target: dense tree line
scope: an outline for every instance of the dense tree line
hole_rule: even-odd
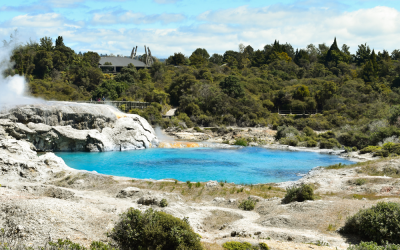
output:
[[[29,82],[30,90],[33,95],[50,99],[65,100],[96,99],[103,96],[112,100],[132,100],[153,102],[152,106],[143,111],[135,110],[131,111],[141,114],[154,124],[158,123],[165,127],[185,123],[189,126],[250,126],[293,127],[300,133],[297,142],[302,142],[305,135],[302,130],[307,127],[316,130],[334,130],[336,134],[333,138],[343,145],[361,148],[383,142],[384,138],[400,135],[397,106],[400,102],[400,50],[376,52],[366,44],[359,45],[355,54],[349,53],[349,47],[345,44],[340,47],[335,39],[330,47],[324,44],[315,45],[311,44],[301,49],[295,49],[288,43],[283,44],[278,41],[267,45],[261,50],[255,50],[250,46],[239,45],[238,51],[229,50],[222,54],[210,54],[205,48],[197,48],[189,57],[178,52],[168,58],[165,63],[156,61],[151,68],[137,71],[132,64],[116,75],[104,74],[98,67],[99,55],[94,52],[78,54],[64,44],[62,37],[58,37],[54,44],[51,38],[45,37],[38,43],[29,43],[15,49],[12,58],[15,63],[13,69],[7,73],[25,75]],[[324,110],[321,114],[310,116],[279,115],[274,111],[279,110]],[[171,120],[163,120],[160,113],[170,106],[178,106],[178,117]]]

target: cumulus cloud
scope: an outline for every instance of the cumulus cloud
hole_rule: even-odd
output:
[[[153,15],[146,15],[146,14],[129,11],[123,13],[117,12],[99,13],[95,13],[91,21],[92,24],[97,25],[123,24],[127,24],[131,23],[136,24],[150,24],[159,22],[165,24],[180,22],[186,19],[185,15],[179,14],[170,14],[166,13]]]
[[[336,8],[316,8],[273,6],[258,8],[251,8],[247,6],[205,12],[193,18],[187,17],[181,14],[169,14],[147,15],[138,12],[116,10],[112,12],[97,11],[89,22],[81,21],[71,21],[59,14],[55,13],[16,16],[5,24],[0,25],[0,35],[17,28],[23,33],[35,30],[37,37],[50,36],[55,37],[59,35],[64,36],[64,41],[77,51],[85,51],[92,50],[100,53],[129,54],[133,46],[138,44],[141,48],[145,44],[151,47],[153,55],[164,58],[176,52],[182,52],[189,56],[197,47],[205,48],[211,53],[222,53],[227,50],[237,50],[238,44],[243,43],[257,49],[262,49],[265,44],[271,44],[276,38],[282,42],[289,42],[296,48],[303,48],[312,43],[316,44],[323,43],[331,44],[335,36],[339,43],[345,43],[351,47],[351,52],[355,52],[359,44],[366,43],[377,50],[386,49],[390,51],[399,47],[400,12],[392,8],[380,6],[374,8],[343,12]],[[160,25],[156,28],[149,26],[140,27],[139,25],[154,23],[169,24],[167,28]],[[183,25],[180,21],[190,21],[191,25]],[[123,28],[115,24],[125,24]]]

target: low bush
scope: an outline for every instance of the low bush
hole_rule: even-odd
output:
[[[340,163],[336,164],[325,167],[327,169],[339,169],[346,168],[347,165],[345,164]]]
[[[274,139],[279,140],[282,138],[293,136],[295,136],[299,135],[299,131],[295,128],[292,126],[280,126],[277,128],[277,132]]]
[[[136,209],[130,208],[126,213],[122,214],[114,229],[108,235],[117,245],[122,250],[156,249],[190,249],[199,250],[203,249],[200,243],[200,236],[194,232],[186,220],[182,220],[165,213],[149,209],[144,212]]]
[[[363,185],[368,181],[366,179],[362,178],[358,179],[356,179],[355,182],[355,184],[359,186]]]
[[[223,245],[224,249],[231,250],[269,250],[269,248],[267,244],[265,243],[260,243],[257,245],[253,245],[247,242],[241,242],[232,241],[228,242],[225,242]]]
[[[308,184],[302,184],[301,186],[297,187],[296,186],[288,187],[286,190],[286,194],[283,201],[286,203],[294,202],[295,201],[302,202],[306,200],[314,200],[314,190],[312,186]]]
[[[361,242],[360,244],[351,246],[346,250],[400,250],[400,245],[389,244],[381,246],[374,242]]]
[[[88,248],[78,243],[75,243],[67,239],[66,240],[60,239],[54,242],[51,241],[46,243],[44,246],[38,246],[36,249],[31,246],[27,246],[25,245],[16,238],[13,242],[4,241],[4,236],[2,240],[0,240],[0,250],[11,250],[15,249],[22,250],[36,250],[34,249],[43,250],[99,250],[119,250],[106,243],[95,241],[94,240]]]
[[[197,132],[203,132],[203,130],[202,129],[198,127],[194,127],[194,130]]]
[[[316,143],[318,142],[314,140],[311,140],[307,141],[307,147],[316,147],[318,143]]]
[[[257,201],[250,199],[249,199],[242,201],[239,205],[238,207],[241,209],[246,210],[244,211],[249,211],[254,210],[255,206]]]
[[[281,144],[293,146],[297,146],[299,142],[300,141],[296,138],[298,137],[293,136],[289,136],[289,137],[282,138],[280,141]]]
[[[331,149],[335,147],[340,147],[340,143],[335,139],[333,138],[329,138],[331,139],[322,139],[320,142],[320,148],[323,149]]]
[[[234,145],[243,146],[248,146],[248,143],[246,139],[244,138],[240,138],[236,140],[234,144]]]
[[[360,150],[360,154],[373,153],[380,151],[382,148],[378,146],[368,146]]]
[[[374,153],[373,154],[374,157],[388,157],[390,154],[390,152],[386,150],[383,149]]]
[[[168,205],[168,203],[166,199],[162,199],[160,202],[160,207],[167,207]]]
[[[340,231],[347,233],[355,234],[366,240],[373,241],[379,244],[390,243],[399,244],[400,242],[399,231],[400,233],[400,204],[392,202],[381,202],[376,205],[372,207],[367,209],[363,209],[354,215],[348,218],[344,226]]]
[[[303,133],[307,136],[311,137],[316,136],[316,134],[313,129],[307,126],[303,128]]]

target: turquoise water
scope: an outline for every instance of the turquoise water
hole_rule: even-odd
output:
[[[93,153],[80,152],[66,153],[57,153],[70,167],[81,170],[95,171],[103,174],[144,179],[163,179],[172,178],[181,181],[198,181],[202,182],[213,180],[233,182],[237,184],[251,184],[277,182],[297,180],[311,169],[318,166],[326,166],[339,163],[349,164],[353,162],[335,156],[310,152],[297,152],[274,150],[252,147],[236,149],[194,148],[178,149],[167,149],[159,148],[142,150]]]

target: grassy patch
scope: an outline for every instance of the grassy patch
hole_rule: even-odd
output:
[[[364,166],[357,172],[373,176],[386,176],[396,178],[400,178],[400,170],[397,168],[390,166],[386,166],[380,167],[375,164],[368,164]]]

